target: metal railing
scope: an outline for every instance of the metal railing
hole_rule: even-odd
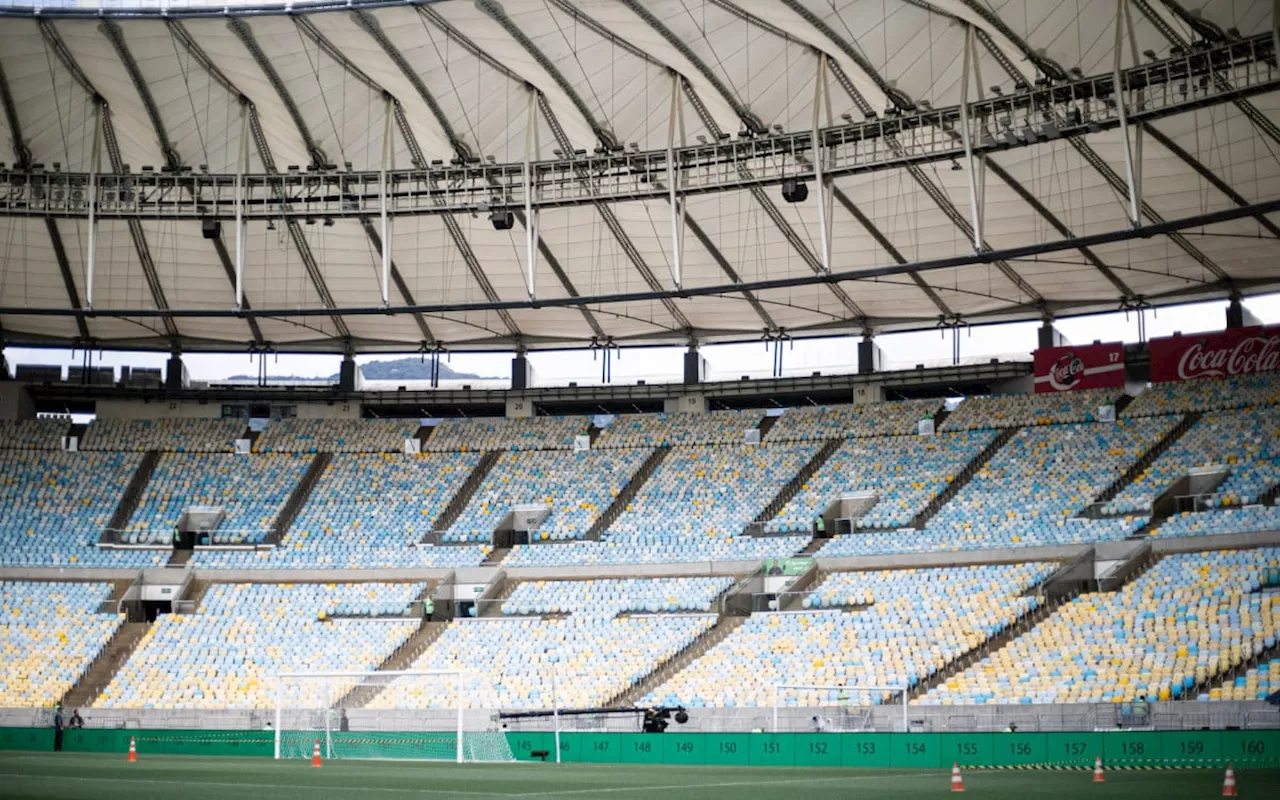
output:
[[[812,131],[736,138],[676,148],[669,164],[667,151],[570,153],[559,160],[532,162],[527,185],[524,163],[489,164],[481,160],[387,173],[385,195],[381,172],[290,167],[281,174],[232,175],[162,170],[98,175],[93,189],[87,173],[0,171],[0,215],[88,216],[91,200],[98,217],[234,219],[238,210],[247,219],[363,217],[379,214],[385,196],[388,215],[453,214],[525,209],[526,196],[533,207],[560,207],[602,201],[668,198],[670,180],[683,195],[738,189],[814,177]],[[1280,88],[1280,73],[1273,64],[1273,37],[1267,33],[1131,67],[1121,77],[1129,124]],[[974,153],[988,153],[1120,126],[1115,78],[1109,73],[1027,89],[967,104]],[[964,157],[961,107],[919,108],[828,128],[819,132],[825,179]]]
[[[1122,705],[1113,703],[1078,704],[951,706],[908,706],[908,728],[914,732],[992,732],[1005,730],[1011,721],[1023,732],[1089,731],[1134,728],[1162,731],[1243,729],[1263,730],[1280,728],[1280,711],[1261,701],[1151,702],[1146,726],[1125,724]],[[270,717],[267,709],[248,710],[104,709],[80,709],[86,728],[138,728],[164,730],[210,730],[259,731]],[[377,710],[352,708],[349,712],[352,730],[414,731],[456,726],[454,712],[424,709]],[[689,708],[690,720],[678,730],[693,732],[731,732],[768,731],[772,727],[773,707]],[[893,704],[842,708],[866,732],[888,732],[902,730],[902,707]],[[833,707],[779,707],[778,724],[780,732],[811,732],[813,715],[833,716]],[[0,708],[0,727],[52,727],[52,709]],[[604,716],[589,719],[590,730],[636,730],[635,719]],[[466,710],[467,725],[484,725],[492,719],[498,709]],[[545,730],[553,723],[547,718],[513,721],[511,730]]]

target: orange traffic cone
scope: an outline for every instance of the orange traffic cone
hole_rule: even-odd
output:
[[[1232,765],[1228,764],[1225,774],[1222,790],[1222,797],[1236,797],[1237,793],[1236,782]]]
[[[136,742],[135,737],[131,737],[128,751],[127,760],[128,763],[136,763],[137,761]]]
[[[1093,778],[1093,783],[1101,783],[1105,782],[1105,778],[1104,774],[1102,761],[1100,757],[1096,757]]]
[[[321,758],[320,743],[317,738],[315,741],[311,766],[314,768],[318,768],[322,766]]]
[[[951,776],[950,792],[964,792],[964,788],[962,776],[957,762],[953,762],[953,768]]]

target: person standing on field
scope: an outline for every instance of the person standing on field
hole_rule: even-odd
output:
[[[54,722],[54,752],[61,752],[63,747],[64,725],[64,721],[61,704],[55,705]]]

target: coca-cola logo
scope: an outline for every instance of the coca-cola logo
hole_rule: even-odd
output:
[[[1280,370],[1280,334],[1246,337],[1233,345],[1228,342],[1217,348],[1212,347],[1213,341],[1206,339],[1199,340],[1190,345],[1180,356],[1178,366],[1178,377],[1183,380],[1242,375]]]
[[[1083,361],[1073,354],[1067,354],[1058,359],[1052,366],[1048,376],[1050,386],[1059,391],[1068,391],[1083,379],[1085,368]]]

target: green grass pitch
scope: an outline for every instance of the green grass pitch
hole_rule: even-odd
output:
[[[450,798],[658,798],[662,800],[829,800],[835,798],[940,798],[950,794],[948,770],[884,770],[528,764],[488,765],[353,761],[332,761],[315,770],[305,761],[169,756],[144,757],[136,764],[127,764],[123,756],[67,753],[0,753],[0,796],[6,800],[91,798],[105,800],[265,798],[269,800],[320,800],[324,798],[368,798],[380,800],[415,797],[431,800]],[[1105,784],[1092,784],[1090,772],[974,771],[964,773],[966,795],[987,798],[1053,797],[1057,800],[1126,798],[1207,798],[1221,796],[1222,771],[1194,770],[1109,773]],[[1237,774],[1241,797],[1280,798],[1280,770],[1243,770]]]

